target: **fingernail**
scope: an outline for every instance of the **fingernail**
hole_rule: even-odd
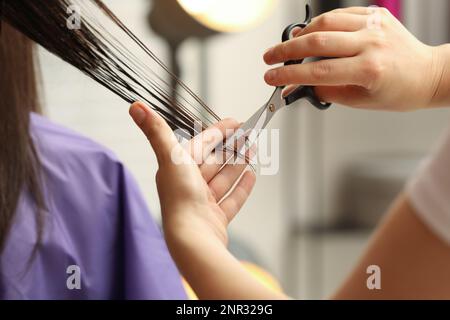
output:
[[[132,117],[136,124],[142,124],[145,119],[147,116],[147,111],[143,108],[145,107],[139,104],[138,104],[131,107],[130,112],[131,117]]]
[[[266,72],[265,77],[265,81],[271,83],[275,80],[277,72],[276,70],[270,70]]]

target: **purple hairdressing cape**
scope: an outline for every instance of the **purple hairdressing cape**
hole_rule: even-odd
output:
[[[14,222],[7,241],[5,250],[1,257],[0,299],[184,299],[185,295],[177,269],[170,257],[160,230],[153,220],[134,180],[113,154],[95,143],[55,124],[36,114],[31,114],[31,134],[37,146],[43,168],[46,202],[48,210],[45,214],[45,223],[42,244],[27,270],[27,263],[36,241],[36,230],[35,211],[29,195],[25,191],[19,203]],[[81,288],[77,290],[79,281]]]

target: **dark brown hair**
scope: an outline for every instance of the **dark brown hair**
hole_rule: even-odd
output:
[[[38,100],[38,93],[36,81],[36,74],[33,42],[6,24],[2,22],[0,34],[0,160],[0,253],[4,248],[7,235],[17,208],[18,202],[24,191],[28,191],[33,199],[36,206],[36,217],[38,221],[39,235],[42,229],[42,217],[40,213],[44,207],[43,195],[39,183],[39,162],[29,130],[30,124],[30,112],[40,110]]]
[[[75,67],[128,102],[143,101],[159,113],[173,129],[185,129],[191,136],[199,132],[195,123],[203,123],[202,129],[221,119],[191,90],[169,70],[167,66],[110,11],[101,0],[47,0],[43,2],[32,0],[21,0],[7,1],[3,0],[3,20],[51,52]],[[70,8],[78,8],[72,17],[79,22],[76,27],[68,25]]]

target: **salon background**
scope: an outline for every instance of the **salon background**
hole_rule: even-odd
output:
[[[371,232],[390,202],[431,147],[450,119],[449,110],[424,111],[406,114],[387,114],[341,108],[333,108],[326,112],[320,112],[311,107],[294,107],[277,115],[270,127],[280,129],[280,169],[277,175],[259,177],[256,187],[250,199],[231,227],[232,249],[241,259],[255,262],[274,274],[288,293],[299,298],[323,298],[331,294],[351,268],[366,243]],[[203,39],[189,38],[180,45],[177,55],[183,79],[195,92],[200,94],[219,115],[245,121],[268,97],[273,90],[262,81],[266,68],[262,59],[263,51],[280,39],[281,32],[288,23],[303,21],[305,1],[301,0],[278,0],[267,18],[256,26],[244,32],[216,35]],[[159,220],[159,206],[154,178],[157,166],[151,150],[127,115],[127,106],[121,100],[74,69],[40,49],[46,114],[54,120],[90,137],[112,149],[132,171],[145,195],[153,215]],[[404,0],[399,13],[407,27],[428,44],[441,44],[450,40],[450,0]],[[160,57],[170,65],[172,51],[164,39],[150,28],[149,15],[157,0],[104,1]],[[330,9],[335,6],[369,5],[369,1],[309,1],[316,10]]]

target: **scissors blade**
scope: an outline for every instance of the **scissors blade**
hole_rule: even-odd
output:
[[[241,156],[241,152],[244,147],[253,145],[255,143],[249,141],[250,135],[252,135],[252,138],[255,139],[255,133],[256,135],[256,140],[262,129],[266,119],[267,111],[267,102],[262,107],[257,110],[252,116],[235,131],[233,135],[226,139],[225,146],[226,150],[233,150],[237,151],[238,155]]]
[[[246,132],[250,130],[254,130],[263,129],[266,122],[267,116],[267,103],[265,103],[262,107],[257,110],[247,121],[240,126],[239,130],[243,131],[241,132]]]
[[[282,97],[282,88],[277,88],[272,95],[269,101],[260,108],[229,138],[226,141],[225,146],[227,150],[236,150],[236,142],[237,144],[237,154],[241,157],[245,157],[245,153],[256,143],[263,129],[265,129],[275,113],[285,106],[284,100]]]

